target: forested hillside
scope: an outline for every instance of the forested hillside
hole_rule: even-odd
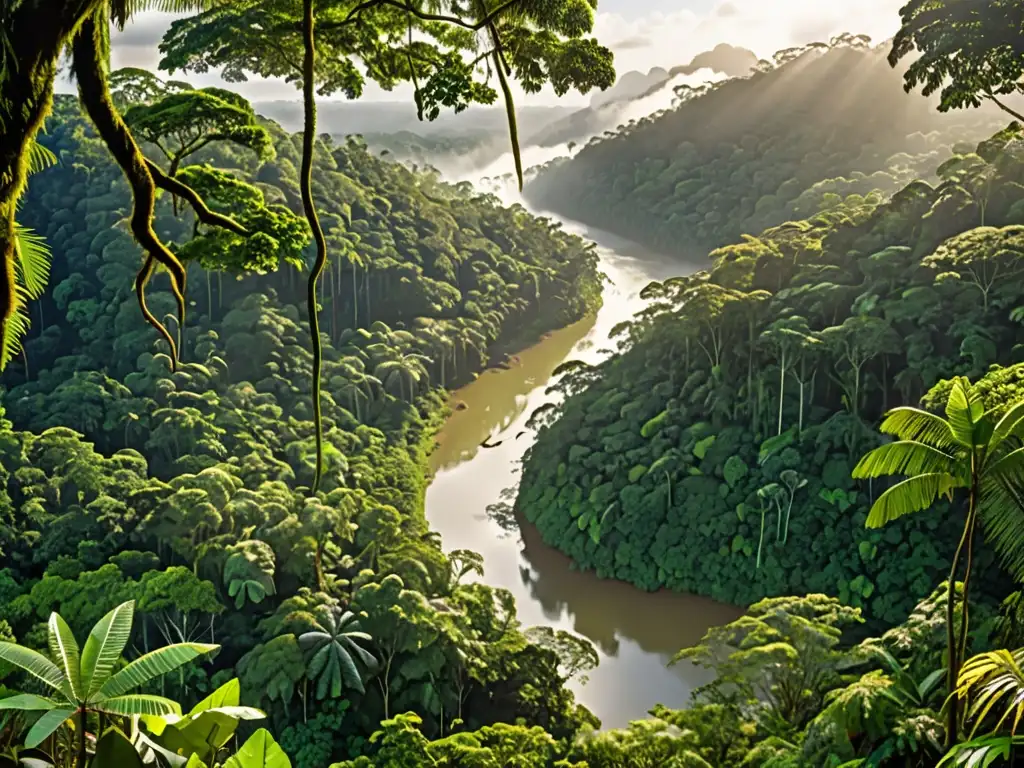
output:
[[[596,368],[569,363],[557,387],[573,395],[561,407],[536,414],[543,428],[526,464],[518,506],[551,542],[603,576],[625,579],[649,590],[663,587],[706,594],[726,602],[748,604],[767,596],[821,591],[863,608],[865,616],[888,623],[897,622],[947,574],[961,524],[944,504],[876,531],[864,527],[869,508],[887,486],[853,481],[851,471],[862,454],[879,443],[873,426],[890,407],[916,404],[940,380],[958,375],[980,379],[993,364],[1010,365],[1021,361],[1024,256],[1023,131],[1017,125],[978,145],[977,152],[947,158],[940,168],[940,185],[917,180],[891,197],[851,195],[808,219],[786,223],[712,252],[710,270],[646,287],[649,308],[615,330],[620,354]],[[1024,368],[1012,367],[990,375],[986,406],[1015,402]],[[992,570],[978,580],[997,598],[1003,584]],[[995,561],[987,549],[976,558],[984,570]]]
[[[191,703],[237,673],[246,704],[264,707],[297,765],[323,768],[331,756],[356,755],[382,718],[416,710],[428,734],[443,734],[458,715],[470,728],[518,717],[568,735],[583,721],[562,683],[557,655],[526,642],[508,597],[481,584],[459,585],[473,553],[443,554],[422,517],[426,451],[443,408],[438,388],[469,380],[487,364],[492,352],[522,345],[597,308],[600,290],[593,247],[522,210],[372,157],[360,143],[323,144],[313,178],[333,255],[323,282],[326,471],[319,496],[311,495],[314,432],[310,410],[311,353],[301,318],[299,267],[305,267],[308,232],[297,216],[296,139],[267,123],[273,159],[263,162],[251,149],[219,140],[191,158],[181,174],[209,192],[210,205],[266,226],[272,240],[261,250],[200,228],[164,194],[154,226],[191,264],[188,326],[176,329],[170,292],[150,290],[147,307],[180,335],[181,366],[173,374],[163,341],[141,318],[132,287],[139,254],[121,223],[130,203],[127,187],[70,97],[59,98],[41,141],[59,158],[55,166],[34,175],[18,218],[54,249],[51,288],[33,307],[33,335],[4,376],[0,509],[0,625],[24,643],[46,646],[45,619],[56,610],[80,638],[105,613],[126,600],[135,599],[140,650],[171,642],[218,642],[222,646],[213,664],[191,666],[159,686],[163,694]],[[343,666],[311,667],[297,638],[315,629],[322,613],[366,612],[345,630],[370,636]],[[239,266],[235,271],[199,270],[199,263]]]
[[[562,158],[536,169],[524,192],[531,204],[613,232],[670,254],[699,261],[708,250],[794,218],[807,218],[834,198],[880,190],[889,195],[916,178],[930,177],[955,144],[982,140],[1005,121],[996,108],[938,115],[933,100],[903,92],[901,74],[886,63],[884,49],[867,47],[863,40],[846,34],[825,45],[782,51],[749,77],[736,78],[705,87],[679,89],[675,107],[595,137],[571,158]]]

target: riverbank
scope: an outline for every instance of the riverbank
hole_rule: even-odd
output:
[[[484,583],[510,591],[516,599],[520,619],[525,626],[544,625],[575,632],[594,643],[601,661],[586,683],[573,681],[578,700],[600,717],[605,728],[622,726],[645,715],[658,702],[674,707],[687,707],[692,689],[708,681],[707,672],[687,663],[666,667],[674,652],[699,640],[708,627],[734,620],[742,611],[704,598],[667,592],[645,593],[627,584],[599,579],[594,574],[576,570],[568,558],[543,544],[537,531],[529,526],[520,527],[511,509],[520,461],[534,436],[524,425],[534,409],[558,396],[546,394],[553,370],[568,358],[596,362],[608,355],[608,332],[643,305],[637,294],[648,283],[683,271],[680,266],[606,234],[584,229],[580,233],[599,242],[602,268],[611,278],[598,314],[558,331],[516,355],[517,360],[509,369],[491,369],[452,395],[451,403],[464,402],[467,408],[453,411],[436,437],[437,444],[429,460],[434,475],[426,494],[426,514],[430,527],[441,534],[444,549],[470,548],[484,557]],[[479,446],[485,439],[493,449]]]

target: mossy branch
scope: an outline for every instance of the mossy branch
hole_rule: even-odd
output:
[[[142,153],[112,101],[106,79],[108,22],[104,13],[97,11],[84,21],[72,44],[72,68],[78,83],[80,98],[98,133],[120,167],[132,190],[133,206],[130,222],[131,233],[147,254],[147,263],[140,272],[136,284],[136,291],[144,317],[170,343],[172,366],[176,370],[178,360],[176,347],[165,327],[145,308],[144,289],[157,262],[170,274],[172,292],[177,304],[179,327],[185,327],[185,306],[186,270],[179,260],[158,238],[152,226],[156,196],[156,185]]]
[[[231,218],[215,212],[208,207],[198,193],[186,184],[164,172],[159,166],[147,159],[146,165],[157,187],[185,200],[192,208],[198,220],[207,225],[227,229],[243,237],[250,234],[246,229]]]

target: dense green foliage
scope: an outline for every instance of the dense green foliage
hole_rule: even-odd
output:
[[[866,48],[863,40],[846,35],[832,41],[834,47],[790,49],[776,54],[776,67],[766,62],[761,71],[701,88],[681,90],[675,107],[594,138],[571,159],[563,158],[541,167],[526,187],[527,198],[536,205],[638,241],[659,250],[697,261],[706,251],[793,218],[806,218],[837,198],[879,190],[890,195],[918,177],[930,177],[955,144],[966,139],[976,141],[993,131],[1001,120],[999,110],[938,116],[927,99],[903,94],[900,74],[889,69],[883,50]]]
[[[557,387],[571,394],[559,411],[538,414],[538,421],[558,420],[542,430],[526,464],[518,505],[548,540],[603,576],[628,580],[648,590],[666,586],[745,605],[767,595],[815,592],[838,595],[874,619],[895,623],[946,574],[963,523],[940,504],[881,529],[865,529],[868,509],[886,485],[852,480],[850,471],[863,451],[877,444],[872,425],[889,406],[913,404],[946,375],[982,376],[992,364],[1014,364],[1018,354],[1024,239],[1018,189],[1024,176],[1020,128],[1011,128],[942,164],[940,185],[914,182],[890,198],[851,196],[804,221],[787,223],[713,252],[710,270],[645,288],[651,306],[616,330],[622,353],[594,369],[579,365],[567,370]],[[994,375],[1004,382],[997,391],[985,378],[979,385],[989,406],[1019,400],[1019,367]],[[991,551],[976,555],[984,588],[1000,594]]]
[[[313,177],[333,252],[324,283],[326,468],[321,494],[309,494],[314,437],[308,402],[311,355],[299,322],[300,272],[283,261],[270,275],[246,268],[214,273],[199,268],[218,241],[195,229],[190,211],[174,215],[170,199],[159,200],[156,228],[190,266],[191,323],[180,331],[183,363],[175,374],[155,335],[139,323],[130,281],[139,255],[119,222],[131,200],[126,186],[70,98],[60,98],[44,140],[62,161],[34,178],[21,211],[25,221],[44,233],[56,254],[50,290],[41,301],[23,362],[5,372],[7,418],[0,433],[3,488],[0,498],[0,616],[21,643],[44,648],[46,618],[56,609],[79,636],[116,604],[134,598],[138,614],[131,649],[182,641],[220,642],[214,661],[165,678],[161,688],[188,707],[228,676],[239,675],[245,704],[264,707],[281,742],[300,766],[323,767],[331,756],[357,755],[380,720],[404,711],[417,711],[428,734],[446,734],[460,715],[470,728],[522,717],[564,737],[590,718],[576,710],[556,653],[529,642],[519,628],[510,596],[479,584],[459,584],[467,557],[448,561],[422,518],[426,447],[443,409],[438,387],[472,379],[496,351],[521,344],[594,310],[601,298],[594,248],[520,209],[370,156],[362,144],[324,145]],[[267,123],[276,153],[267,163],[247,149],[223,143],[202,148],[179,173],[204,184],[211,208],[242,196],[285,218],[297,210],[296,139]],[[161,316],[173,311],[173,300],[155,281],[148,304]]]

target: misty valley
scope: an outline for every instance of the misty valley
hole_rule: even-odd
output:
[[[0,767],[54,768],[984,768],[1024,764],[1024,65],[1024,0],[879,0],[855,11],[782,0],[640,4],[609,0],[4,0],[0,19]]]

